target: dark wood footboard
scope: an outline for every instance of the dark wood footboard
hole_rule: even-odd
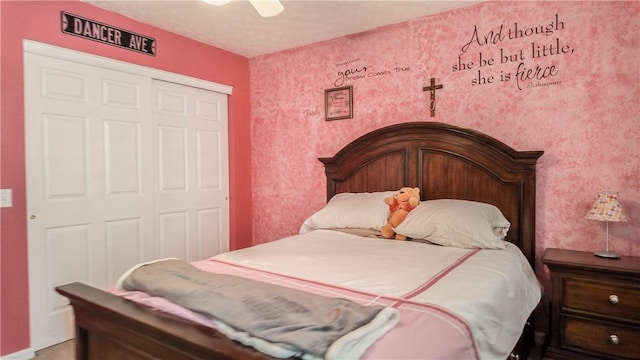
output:
[[[233,341],[213,329],[160,312],[112,294],[81,283],[70,283],[56,288],[57,292],[68,298],[74,311],[76,335],[76,360],[123,360],[156,359],[178,360],[187,359],[226,359],[259,360],[274,359],[255,350]],[[529,324],[525,328],[522,336],[509,359],[526,359],[526,355],[531,347],[533,327]]]
[[[72,283],[55,288],[57,292],[69,299],[75,315],[76,341],[76,360],[86,360],[165,359],[170,360],[193,359],[274,359],[257,351],[233,341],[212,329],[159,312],[112,294],[80,283]]]

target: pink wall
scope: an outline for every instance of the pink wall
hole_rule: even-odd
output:
[[[45,1],[41,2],[25,1],[0,1],[1,45],[2,43],[0,93],[1,101],[1,188],[13,188],[13,207],[0,210],[1,223],[0,234],[1,285],[0,290],[0,355],[10,354],[29,347],[27,239],[25,185],[22,41],[28,39],[211,81],[232,86],[233,92],[229,99],[230,169],[231,192],[230,196],[232,249],[251,245],[252,233],[250,223],[252,209],[250,192],[246,191],[251,185],[250,139],[249,78],[249,61],[245,58],[132,20],[77,1]],[[60,11],[64,11],[155,38],[157,42],[157,56],[154,57],[63,34],[60,29]]]
[[[610,240],[612,249],[623,254],[640,255],[640,101],[640,77],[638,63],[640,56],[640,2],[508,2],[486,3],[276,54],[251,59],[251,88],[255,243],[267,242],[297,232],[302,221],[325,203],[325,185],[323,168],[317,158],[331,156],[353,139],[376,128],[405,121],[439,121],[480,130],[519,150],[544,150],[537,172],[537,256],[547,247],[589,250],[603,250],[605,238],[604,223],[583,219],[599,190],[619,190],[622,204],[631,222],[610,224]],[[323,90],[341,85],[339,72],[356,72],[344,85],[354,85],[354,119],[325,122]],[[552,75],[539,81],[517,80],[519,63],[527,69],[554,67]],[[421,91],[433,76],[445,87],[436,94],[436,117],[429,117],[429,93]],[[536,34],[532,29],[549,26],[550,34]],[[537,272],[545,284],[547,275],[538,261]],[[537,51],[532,58],[532,43]],[[515,33],[515,23],[522,34]]]

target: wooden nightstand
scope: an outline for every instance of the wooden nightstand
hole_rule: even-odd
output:
[[[545,351],[544,358],[552,359],[640,359],[640,257],[624,256],[620,259],[606,259],[597,257],[591,252],[576,251],[556,249],[545,249],[542,261],[550,270],[552,294],[551,303],[550,342]]]

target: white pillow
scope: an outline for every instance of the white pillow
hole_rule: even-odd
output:
[[[386,223],[389,212],[389,207],[384,201],[385,197],[394,196],[398,191],[386,191],[384,192],[358,193],[340,193],[335,195],[322,209],[315,213],[305,220],[300,230],[300,233],[305,233],[315,229],[333,229],[338,228],[367,229],[378,230]]]
[[[506,249],[503,241],[510,224],[498,208],[491,204],[462,200],[441,199],[424,201],[411,211],[406,218],[394,231],[411,238],[424,239],[440,245],[465,248]]]

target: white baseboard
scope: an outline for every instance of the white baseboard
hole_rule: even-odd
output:
[[[28,348],[14,353],[2,356],[0,356],[0,360],[30,360],[34,358],[35,356],[35,352],[32,348]]]

